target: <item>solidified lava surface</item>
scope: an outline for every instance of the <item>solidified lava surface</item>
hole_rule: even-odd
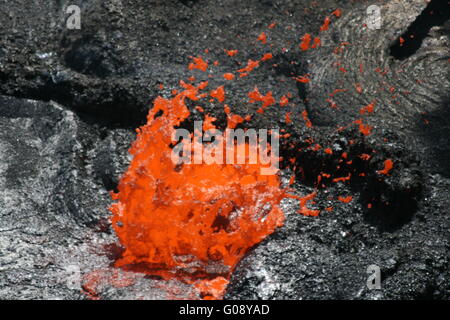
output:
[[[368,1],[265,0],[179,1],[88,0],[82,1],[35,1],[33,5],[16,0],[0,6],[0,266],[0,299],[209,299],[450,299],[449,244],[450,129],[449,116],[449,38],[448,1],[376,1],[382,12],[381,29],[371,29],[366,21]],[[179,127],[194,133],[194,121],[203,121],[206,129],[280,129],[280,171],[277,175],[259,176],[259,165],[174,165],[169,158],[172,131]],[[81,7],[82,30],[67,30],[65,8],[72,3]],[[366,285],[368,265],[378,265],[382,273],[381,290],[369,290]],[[68,284],[67,279],[75,275],[76,282]]]

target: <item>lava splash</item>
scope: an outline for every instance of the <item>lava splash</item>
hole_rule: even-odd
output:
[[[198,93],[205,86],[191,87],[169,99],[157,97],[148,116],[148,123],[137,130],[138,135],[130,150],[133,160],[119,183],[118,192],[112,195],[115,203],[111,206],[113,227],[125,251],[114,266],[137,270],[166,279],[176,278],[195,284],[203,297],[220,298],[225,289],[232,271],[248,250],[283,224],[284,215],[279,206],[284,194],[277,175],[260,175],[261,164],[175,164],[171,158],[175,130],[190,114],[184,100],[199,100]]]

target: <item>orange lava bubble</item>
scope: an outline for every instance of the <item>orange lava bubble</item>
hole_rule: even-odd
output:
[[[306,216],[317,216],[320,214],[320,210],[309,209],[307,206],[307,203],[315,198],[317,194],[316,192],[312,192],[312,193],[303,197],[298,196],[294,195],[287,195],[287,197],[299,200],[300,204],[300,208],[297,213],[299,213]]]
[[[329,25],[331,21],[329,17],[326,17],[324,20],[324,22],[320,29],[320,31],[325,31],[329,29]]]
[[[359,131],[365,136],[367,136],[371,134],[371,130],[374,128],[372,126],[364,124],[362,121],[362,119],[359,119],[354,121],[355,124],[358,124],[359,128]]]
[[[204,61],[201,57],[192,57],[193,62],[190,63],[188,67],[190,71],[191,70],[196,69],[200,70],[204,72],[206,71],[208,67],[208,63]]]
[[[258,40],[260,41],[264,44],[268,43],[267,42],[267,35],[263,32],[259,35]]]
[[[225,93],[224,86],[221,86],[216,89],[211,91],[210,96],[217,99],[220,102],[224,102],[225,98]]]
[[[289,99],[285,96],[283,96],[280,98],[279,105],[282,107],[286,106],[289,102]]]
[[[319,37],[315,37],[313,41],[313,45],[310,47],[314,49],[315,48],[319,47],[321,44],[321,39]]]
[[[226,54],[231,57],[235,56],[238,52],[238,50],[227,50],[225,49]]]
[[[231,73],[226,73],[222,76],[227,80],[233,80],[235,77],[235,75]]]
[[[348,203],[352,201],[353,197],[351,196],[344,197],[340,196],[339,195],[338,200],[344,203]]]
[[[363,115],[366,113],[373,113],[374,111],[374,109],[375,103],[373,102],[360,109],[360,114]]]
[[[310,79],[305,76],[297,76],[299,77],[294,77],[294,78],[297,82],[304,83],[309,83],[310,81]]]
[[[266,61],[272,59],[273,57],[272,53],[268,53],[264,54],[261,60],[262,61]]]
[[[168,279],[173,278],[188,279],[208,298],[221,298],[231,273],[239,261],[251,247],[257,244],[283,224],[284,215],[278,204],[285,195],[277,175],[261,175],[262,164],[203,164],[173,163],[172,156],[173,139],[176,129],[191,113],[185,103],[186,98],[197,102],[199,88],[185,84],[186,89],[170,99],[159,97],[155,99],[153,109],[149,112],[147,124],[137,129],[138,134],[129,152],[133,157],[128,169],[120,180],[117,193],[112,195],[115,202],[111,207],[113,227],[125,251],[115,263],[116,267],[140,271]],[[207,128],[213,127],[214,118],[207,116]],[[247,155],[254,151],[246,143]]]
[[[307,51],[309,49],[311,41],[311,35],[307,33],[302,37],[302,41],[300,45],[300,49],[303,51]]]
[[[291,118],[292,112],[287,112],[285,115],[285,123],[288,124],[292,123],[292,119]]]
[[[384,161],[384,169],[377,171],[379,174],[388,175],[389,173],[393,168],[393,161],[390,159],[388,159]]]
[[[250,103],[260,102],[264,102],[259,110],[263,111],[258,113],[262,113],[266,108],[276,103],[276,101],[272,94],[270,90],[266,95],[262,95],[257,87],[255,87],[253,91],[249,92],[248,95],[250,99]]]
[[[333,181],[334,182],[342,182],[349,181],[351,178],[351,173],[349,173],[349,175],[345,177],[334,178]]]
[[[252,71],[259,66],[260,62],[261,61],[254,61],[250,59],[249,59],[246,67],[238,70],[239,73],[243,73],[247,74]]]
[[[302,112],[302,116],[305,122],[306,122],[306,126],[310,128],[312,128],[312,123],[309,118],[308,116],[308,112],[305,110],[303,111]]]
[[[333,16],[334,14],[337,18],[341,17],[342,13],[342,10],[338,8],[339,9],[334,10],[332,13]]]

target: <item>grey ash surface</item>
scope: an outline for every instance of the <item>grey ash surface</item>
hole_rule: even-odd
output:
[[[336,177],[363,171],[367,174],[348,183],[328,183],[320,192],[313,207],[323,210],[319,217],[305,217],[296,213],[297,202],[284,199],[283,207],[287,217],[285,226],[250,251],[233,274],[225,299],[450,299],[449,249],[450,155],[448,23],[431,27],[418,49],[402,59],[393,58],[390,48],[426,8],[424,1],[379,1],[383,14],[383,27],[379,30],[362,29],[368,4],[363,1],[224,0],[220,1],[120,1],[11,1],[0,2],[0,299],[86,299],[86,289],[67,285],[71,266],[77,266],[84,280],[95,274],[112,275],[116,239],[109,222],[110,191],[114,190],[129,161],[127,151],[135,136],[134,129],[143,124],[152,100],[159,94],[166,96],[192,73],[188,72],[189,56],[201,55],[221,63],[213,69],[216,75],[236,70],[249,59],[258,59],[270,50],[278,67],[266,64],[253,71],[249,77],[226,83],[227,102],[237,114],[253,113],[257,107],[244,102],[247,93],[257,84],[262,93],[272,90],[277,99],[287,92],[293,92],[293,105],[284,109],[275,106],[255,118],[250,126],[260,128],[282,127],[292,134],[291,141],[299,146],[309,137],[335,150],[334,154],[302,152],[295,153],[285,145],[281,151],[284,157],[295,157],[307,174],[294,185],[299,196],[311,193],[317,174],[327,172]],[[119,287],[97,276],[96,295],[104,299],[158,299],[196,297],[191,288],[175,280],[168,284],[137,273],[125,273],[133,279],[133,285]],[[374,129],[370,136],[364,137],[355,130],[337,134],[336,128],[353,121],[353,114],[376,98],[376,112],[366,120]],[[324,18],[337,8],[343,9],[343,17],[332,20],[329,31],[320,34],[322,48],[301,53],[298,47],[299,39],[305,32],[316,36]],[[82,30],[66,30],[64,8],[69,4],[78,4],[82,9]],[[382,289],[370,291],[366,288],[367,267],[373,264],[380,266],[382,273]],[[378,173],[387,158],[393,159],[395,165],[391,176],[381,178]],[[336,169],[344,150],[355,163],[348,169]],[[312,81],[304,86],[293,81],[290,76],[310,73]],[[329,108],[326,101],[333,89],[350,89],[332,97],[339,109]],[[222,105],[204,106],[224,124]],[[268,34],[272,49],[255,41],[262,30]],[[301,113],[308,110],[314,129],[306,129]],[[358,155],[373,150],[377,153],[367,162],[358,161]],[[209,80],[211,89],[226,82],[219,76]],[[228,58],[222,49],[239,49],[238,57]],[[336,202],[337,196],[353,195],[351,203]],[[350,42],[339,56],[332,53],[343,42]],[[285,111],[292,111],[293,124],[285,125]],[[347,72],[330,67],[339,61]],[[358,82],[364,90],[360,95],[353,89]],[[194,72],[198,79],[208,79],[206,74]],[[269,32],[267,25],[277,21],[277,26]],[[332,213],[323,209],[334,206]],[[388,73],[375,72],[376,67]]]

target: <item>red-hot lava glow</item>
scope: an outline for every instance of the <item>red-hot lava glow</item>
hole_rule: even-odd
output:
[[[180,80],[183,91],[172,90],[172,98],[157,97],[147,119],[147,124],[137,130],[137,137],[130,150],[133,158],[118,187],[118,193],[113,194],[114,203],[111,207],[113,227],[124,249],[122,256],[116,261],[115,266],[130,270],[136,270],[165,279],[175,278],[193,285],[204,299],[222,298],[231,274],[238,263],[250,248],[257,244],[283,224],[284,216],[279,205],[283,197],[299,200],[299,213],[308,216],[318,216],[322,210],[308,208],[309,203],[314,205],[318,190],[303,196],[289,194],[281,188],[278,174],[261,175],[262,164],[221,164],[200,162],[177,164],[172,159],[175,131],[191,115],[185,100],[196,101],[203,99],[223,104],[228,128],[232,129],[244,122],[251,121],[253,115],[235,115],[226,103],[227,95],[224,85],[207,91],[208,81],[200,82],[197,86]],[[279,95],[274,91],[261,93],[255,85],[253,89],[248,88],[246,100],[252,104],[259,104],[256,113],[263,114],[267,108],[277,104],[283,108],[291,104],[292,94]],[[259,61],[250,59],[237,70],[219,74],[227,82],[250,76],[252,71],[267,64],[263,62],[273,59],[274,55],[267,51]],[[375,101],[359,109],[358,118],[339,130],[356,124],[362,136],[371,135],[373,129],[360,118],[375,112]],[[197,72],[210,72],[219,62],[210,63],[201,57],[192,57],[187,69]],[[306,51],[321,46],[320,38],[305,34],[296,50]],[[203,131],[215,129],[215,118],[207,114],[200,105],[194,109],[204,114]],[[346,183],[352,178],[352,172],[341,178],[323,172],[318,178],[317,186],[324,177],[335,183]],[[312,152],[321,150],[330,157],[337,153],[332,148],[323,148],[308,138]],[[299,112],[301,124],[312,130],[314,129],[307,110]],[[320,32],[328,31],[332,16],[339,18],[342,13],[338,8],[326,18]],[[313,81],[310,74],[292,76],[292,81],[307,83]],[[388,158],[379,174],[388,175],[393,168],[393,161]],[[287,126],[297,120],[293,117],[296,111],[285,112],[284,120]],[[240,51],[223,49],[227,57],[235,57]],[[267,34],[262,31],[257,40],[267,45]],[[336,199],[344,203],[352,202],[352,195]],[[344,94],[349,89],[336,89],[329,95]],[[247,158],[252,158],[253,149],[246,144]],[[91,279],[87,292],[93,292],[96,282]],[[369,160],[371,156],[364,153],[358,156],[363,160]],[[364,92],[359,83],[354,85],[358,93]],[[331,100],[327,100],[333,109],[339,107]],[[345,151],[341,156],[345,161],[349,155]],[[295,182],[295,174],[290,179],[290,186]],[[333,207],[329,206],[325,210],[332,213]],[[193,83],[197,79],[190,76],[189,81]],[[268,29],[277,27],[274,22]],[[295,157],[291,163],[295,168]]]
[[[111,206],[113,226],[125,251],[122,257],[116,263],[116,267],[128,267],[139,266],[152,275],[157,275],[167,279],[173,277],[183,278],[187,281],[204,280],[196,283],[197,287],[204,291],[202,295],[218,298],[224,291],[230,274],[238,262],[250,248],[262,240],[283,224],[284,216],[278,205],[284,195],[277,175],[260,175],[261,164],[247,164],[236,166],[232,164],[186,164],[178,165],[171,160],[172,151],[171,144],[175,128],[191,114],[185,104],[185,99],[198,100],[198,87],[190,87],[171,99],[157,98],[148,116],[148,123],[137,130],[138,135],[129,152],[134,156],[127,171],[122,178],[118,187],[119,192],[112,197],[117,202]],[[218,92],[214,91],[210,94],[216,96]],[[212,127],[211,121],[204,120]]]

